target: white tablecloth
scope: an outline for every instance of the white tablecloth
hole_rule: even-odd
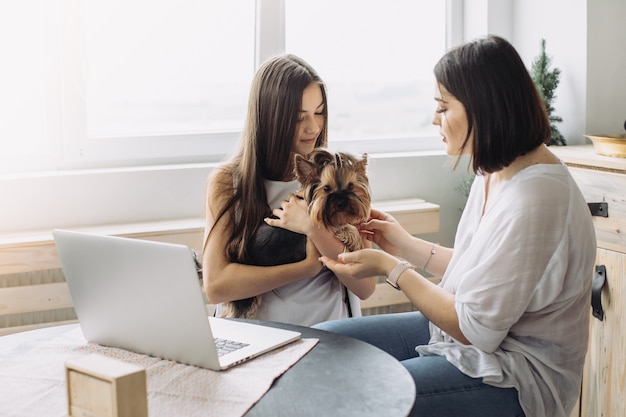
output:
[[[122,349],[110,348],[86,342],[78,325],[71,325],[59,335],[49,340],[39,340],[18,335],[0,337],[0,417],[67,417],[67,400],[65,376],[65,361],[94,353],[144,367],[147,375],[148,409],[149,417],[170,416],[182,417],[195,416],[241,416],[258,401],[271,386],[273,381],[287,370],[316,345],[318,339],[303,339],[225,371],[217,372],[131,352]]]

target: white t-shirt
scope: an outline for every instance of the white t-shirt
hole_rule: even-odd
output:
[[[263,294],[260,306],[256,315],[257,319],[277,322],[281,322],[305,326],[310,326],[324,321],[348,317],[348,307],[345,302],[346,289],[329,269],[323,268],[319,274],[312,278],[304,279],[285,285]],[[280,201],[288,198],[288,193],[293,193],[300,188],[298,181],[285,182],[265,180],[266,191],[268,198],[268,203],[271,208],[280,208]],[[352,309],[353,316],[361,316],[359,299],[348,291]],[[221,314],[222,306],[217,306],[217,316]]]
[[[527,416],[566,417],[577,399],[580,391],[582,369],[587,348],[591,284],[595,259],[596,239],[588,206],[564,164],[529,166],[500,186],[489,202],[481,218],[484,201],[484,177],[477,175],[457,230],[453,256],[440,285],[454,295],[461,331],[473,345],[462,345],[431,323],[431,344],[415,348],[421,355],[434,354],[444,356],[464,373],[473,377],[482,377],[485,383],[500,387],[515,387],[519,392],[521,406]]]

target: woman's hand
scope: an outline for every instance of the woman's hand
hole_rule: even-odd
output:
[[[394,217],[387,213],[375,209],[371,209],[370,220],[359,227],[361,234],[367,239],[375,243],[387,253],[397,256],[401,256],[404,249],[409,244],[412,237],[397,221]]]
[[[273,214],[279,218],[275,219],[268,218],[264,219],[268,225],[282,227],[291,231],[307,235],[307,258],[304,262],[309,262],[311,254],[316,253],[315,262],[311,267],[315,272],[308,276],[314,276],[321,270],[320,255],[334,259],[345,250],[344,245],[335,235],[332,230],[315,225],[307,212],[307,205],[299,191],[295,194],[289,194],[288,200],[283,200],[280,208],[273,210]],[[374,291],[376,283],[374,278],[366,279],[362,276],[358,279],[345,275],[336,274],[340,281],[351,291],[361,299],[367,299]],[[365,247],[371,247],[371,242],[366,242]]]
[[[290,193],[287,200],[281,200],[281,208],[277,208],[273,209],[273,214],[278,218],[265,218],[264,220],[268,225],[273,226],[281,227],[294,232],[302,234],[309,235],[313,226],[307,211],[307,205],[304,199],[297,194]]]
[[[334,272],[337,275],[343,275],[358,279],[367,278],[374,276],[387,275],[395,266],[399,261],[397,258],[383,251],[374,249],[363,249],[353,252],[348,252],[340,254],[337,260],[324,256],[320,258],[324,265]]]

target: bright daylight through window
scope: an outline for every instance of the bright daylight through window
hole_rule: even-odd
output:
[[[286,0],[286,51],[302,56],[314,66],[328,85],[329,103],[329,126],[330,140],[358,141],[358,145],[350,146],[356,150],[366,141],[379,141],[381,150],[389,149],[389,140],[432,136],[436,133],[431,123],[433,108],[433,79],[432,68],[446,48],[445,1],[413,0],[375,1],[349,0],[318,0],[315,7],[310,7],[298,0]]]
[[[254,73],[256,42],[275,42],[257,34],[256,7],[265,7],[270,15],[284,13],[285,30],[282,35],[285,51],[299,55],[313,65],[328,85],[330,142],[357,151],[415,150],[437,134],[430,123],[433,109],[432,66],[446,48],[446,2],[439,0],[319,0],[313,5],[297,0],[255,2],[250,0],[209,1],[171,0],[156,2],[149,0],[124,0],[69,2],[58,0],[34,0],[27,2],[2,2],[0,9],[0,48],[5,63],[0,83],[0,112],[0,171],[9,172],[193,162],[219,161],[235,144],[243,124],[251,79]]]

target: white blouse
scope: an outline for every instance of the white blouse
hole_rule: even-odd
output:
[[[455,295],[456,307],[461,330],[472,345],[463,345],[432,324],[430,345],[415,348],[421,355],[434,354],[444,356],[464,373],[473,377],[482,377],[485,383],[499,387],[515,387],[519,392],[521,406],[527,416],[566,417],[566,411],[571,409],[580,392],[581,376],[588,340],[588,325],[590,310],[590,293],[596,246],[595,234],[587,204],[564,164],[552,165],[547,164],[528,167],[500,186],[483,211],[485,182],[483,176],[476,176],[457,231],[453,256],[440,285]]]

